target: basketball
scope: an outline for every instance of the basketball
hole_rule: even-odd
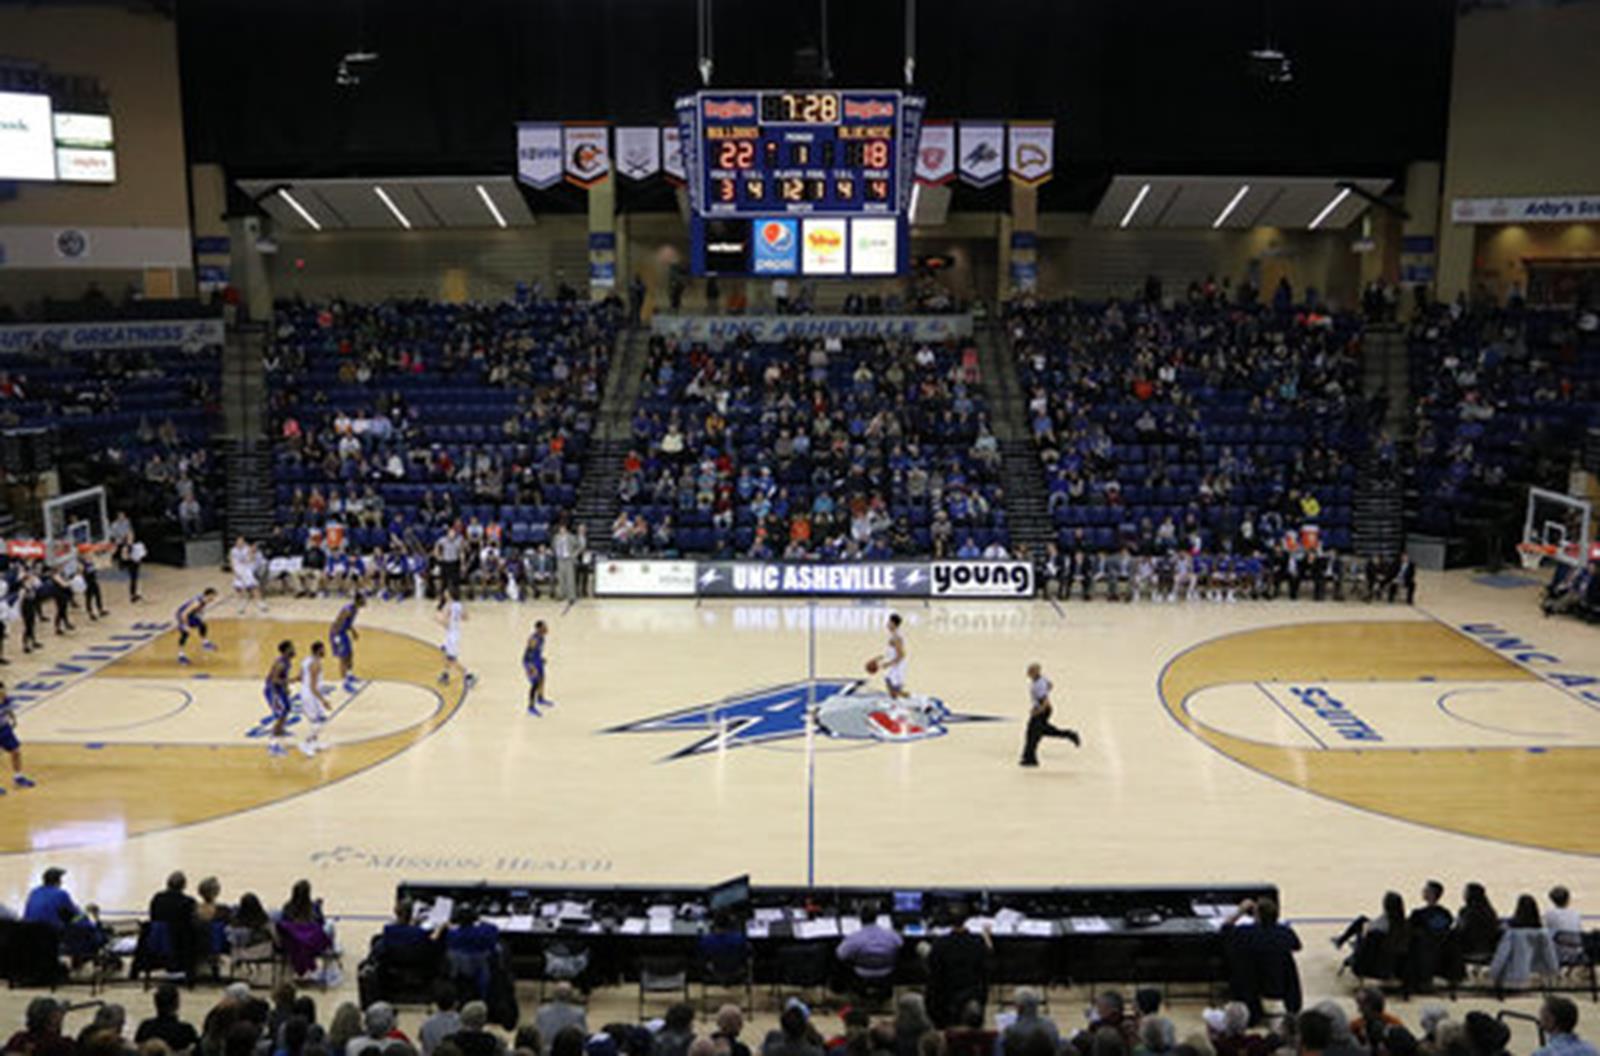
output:
[[[867,674],[876,674],[879,669],[879,659],[875,657],[867,660],[864,666]]]

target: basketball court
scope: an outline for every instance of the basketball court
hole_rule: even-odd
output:
[[[74,896],[116,913],[140,910],[171,868],[222,878],[226,899],[254,889],[273,905],[298,877],[309,876],[333,913],[374,921],[386,912],[399,879],[559,882],[707,882],[748,871],[761,882],[1092,884],[1268,880],[1280,884],[1290,917],[1325,921],[1371,910],[1386,887],[1411,893],[1425,877],[1486,883],[1498,904],[1560,882],[1586,892],[1600,887],[1600,691],[1591,632],[1572,621],[1539,619],[1535,584],[1487,586],[1468,574],[1425,575],[1418,608],[1352,603],[1133,604],[981,601],[912,603],[903,608],[916,713],[888,710],[862,660],[883,650],[886,603],[597,600],[470,604],[463,658],[481,678],[474,689],[437,685],[439,628],[426,601],[374,602],[360,616],[355,695],[334,687],[326,753],[269,758],[260,681],[278,641],[322,638],[339,602],[273,600],[270,615],[238,617],[226,598],[212,612],[216,650],[181,668],[167,612],[215,574],[172,572],[155,578],[148,603],[50,643],[46,661],[16,657],[6,677],[14,693],[29,695],[19,726],[36,788],[0,799],[1,898],[16,906],[45,865],[65,866]],[[1018,768],[1029,662],[1038,659],[1057,687],[1058,719],[1083,731],[1084,748],[1048,741],[1040,770]],[[536,617],[550,622],[550,711],[529,717],[520,663],[522,640]]]

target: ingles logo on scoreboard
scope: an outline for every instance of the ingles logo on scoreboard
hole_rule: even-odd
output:
[[[725,120],[747,118],[754,118],[756,114],[755,106],[750,102],[733,99],[727,100],[720,100],[704,99],[703,104],[703,113],[705,117]]]
[[[755,221],[754,258],[753,263],[756,274],[796,274],[799,269],[799,242],[797,221],[792,219],[764,219]]]
[[[844,102],[844,114],[846,118],[861,120],[886,119],[893,119],[895,115],[895,106],[893,102],[885,100],[852,100],[847,98]]]

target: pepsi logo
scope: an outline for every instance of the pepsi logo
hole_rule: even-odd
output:
[[[793,245],[793,226],[775,221],[769,221],[762,224],[760,230],[761,239],[765,246],[775,251],[786,251]]]

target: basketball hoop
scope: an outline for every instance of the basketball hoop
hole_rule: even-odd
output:
[[[1517,543],[1518,556],[1522,566],[1525,570],[1534,571],[1538,570],[1545,559],[1554,555],[1556,548],[1550,545],[1530,542]]]

